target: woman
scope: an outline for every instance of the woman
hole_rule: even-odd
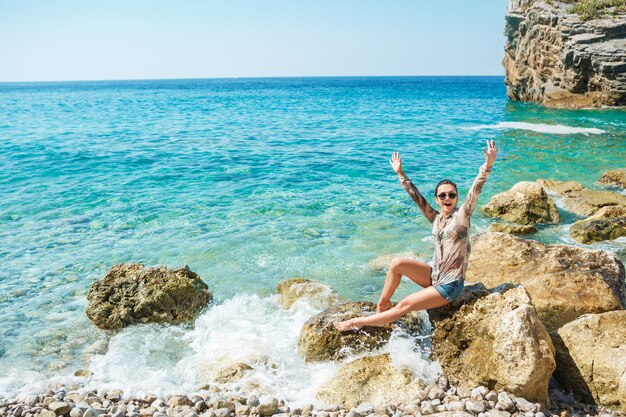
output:
[[[436,248],[433,269],[426,263],[406,258],[396,258],[391,262],[382,293],[378,302],[376,314],[333,323],[338,331],[356,330],[364,326],[378,326],[395,321],[409,312],[439,307],[450,303],[461,295],[470,252],[470,219],[483,186],[497,157],[498,148],[493,140],[487,142],[487,150],[483,149],[486,160],[468,193],[466,201],[457,209],[458,195],[456,184],[448,180],[441,180],[435,190],[435,200],[441,211],[437,212],[425,199],[402,170],[402,163],[399,153],[393,153],[391,163],[393,169],[398,175],[402,185],[416,203],[425,217],[433,224],[432,233]],[[392,307],[391,298],[398,286],[403,275],[408,277],[424,289],[412,294]]]

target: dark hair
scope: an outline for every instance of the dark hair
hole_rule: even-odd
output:
[[[448,184],[452,185],[457,193],[458,195],[458,192],[457,185],[453,182],[452,181],[447,179],[442,179],[437,185],[435,189],[435,197],[437,194],[437,192],[440,185]]]

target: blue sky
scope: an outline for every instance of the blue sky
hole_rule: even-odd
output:
[[[388,1],[354,0],[318,0],[314,1],[260,0],[198,1],[124,0],[81,1],[59,0],[0,0],[0,81],[29,81],[297,76],[436,75],[502,75],[504,17],[507,0]]]

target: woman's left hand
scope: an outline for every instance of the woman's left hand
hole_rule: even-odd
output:
[[[486,158],[486,164],[488,169],[491,169],[497,157],[498,149],[497,145],[496,145],[494,140],[487,140],[487,149],[486,151],[483,147],[483,152]]]

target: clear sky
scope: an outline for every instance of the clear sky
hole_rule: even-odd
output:
[[[0,0],[0,81],[29,81],[294,76],[431,75],[502,75],[504,17],[507,5],[507,0],[448,0],[438,1],[416,0],[255,0],[200,1],[196,0],[165,1],[161,0]]]

